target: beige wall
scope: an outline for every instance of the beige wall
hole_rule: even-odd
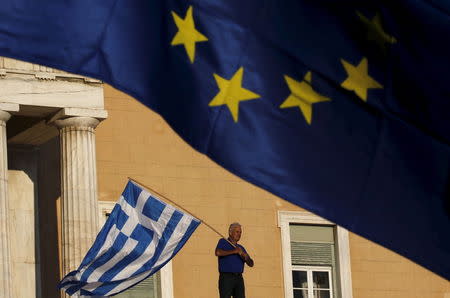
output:
[[[56,286],[60,281],[58,245],[58,221],[57,202],[60,196],[59,181],[59,139],[56,138],[40,146],[22,146],[14,145],[8,147],[8,182],[10,222],[9,220],[12,270],[12,294],[14,298],[37,297],[50,298],[59,296]]]
[[[239,221],[243,226],[243,236],[241,241],[255,260],[255,268],[246,268],[245,277],[248,297],[264,298],[283,297],[283,283],[280,232],[277,226],[277,210],[301,210],[301,209],[247,183],[227,172],[205,157],[196,152],[177,136],[160,117],[136,101],[105,85],[105,108],[110,115],[97,129],[97,159],[99,190],[99,199],[115,201],[122,191],[129,176],[151,187],[180,204],[224,234],[230,222]],[[450,293],[450,286],[448,282],[397,255],[351,233],[350,239],[352,274],[353,272],[353,298],[386,297],[399,298],[422,297],[444,297],[445,292]],[[176,298],[206,298],[217,297],[217,261],[214,255],[214,249],[219,237],[205,226],[201,225],[178,255],[173,259],[174,294]]]
[[[37,210],[37,150],[31,147],[19,147],[13,148],[9,147],[8,193],[9,207],[9,224],[10,236],[12,297],[41,297],[40,284],[40,272],[39,247],[35,244],[39,242]]]
[[[355,298],[363,297],[372,298],[378,297],[401,298],[450,298],[450,282],[440,277],[418,265],[399,255],[376,244],[354,234],[351,234],[350,239],[351,261],[353,281],[353,293]]]

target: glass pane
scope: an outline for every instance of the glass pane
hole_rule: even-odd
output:
[[[293,285],[294,288],[303,288],[303,287],[307,288],[307,272],[305,271],[292,271],[292,275]]]
[[[328,289],[330,288],[329,283],[329,273],[327,272],[314,272],[313,270],[313,282],[314,288],[323,288]]]
[[[327,290],[314,290],[314,298],[330,298],[330,292]]]
[[[294,298],[308,298],[308,291],[306,290],[294,290]]]

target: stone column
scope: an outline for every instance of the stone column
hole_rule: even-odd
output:
[[[0,165],[0,298],[10,298],[12,294],[10,274],[11,274],[11,262],[9,242],[9,237],[8,222],[9,216],[8,203],[7,178],[8,174],[7,157],[7,146],[6,123],[12,115],[7,112],[0,110],[0,143],[1,148]]]
[[[86,253],[93,243],[98,232],[97,178],[96,173],[96,159],[95,136],[94,130],[99,123],[98,119],[90,117],[72,117],[55,121],[55,125],[60,129],[61,159],[61,191],[62,199],[61,203],[62,231],[62,260],[63,276],[70,271],[77,269]]]

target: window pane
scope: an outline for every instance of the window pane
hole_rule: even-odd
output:
[[[327,290],[314,290],[314,298],[330,298],[330,292]]]
[[[306,290],[294,290],[294,298],[308,298],[308,291]]]
[[[329,273],[327,272],[314,272],[313,270],[313,278],[314,288],[323,288],[328,289],[330,288],[329,283]]]
[[[293,285],[294,288],[307,288],[307,272],[305,271],[292,271],[292,275]]]

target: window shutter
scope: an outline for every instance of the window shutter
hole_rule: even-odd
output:
[[[141,282],[130,289],[128,291],[132,292],[133,291],[143,291],[154,292],[155,287],[154,282],[154,275],[150,277]]]
[[[121,298],[161,298],[160,293],[159,282],[160,284],[159,277],[160,273],[158,272],[138,284],[114,297]]]
[[[334,260],[334,245],[329,243],[318,243],[296,242],[292,241],[291,244],[291,259],[293,265],[320,265],[333,266]]]

